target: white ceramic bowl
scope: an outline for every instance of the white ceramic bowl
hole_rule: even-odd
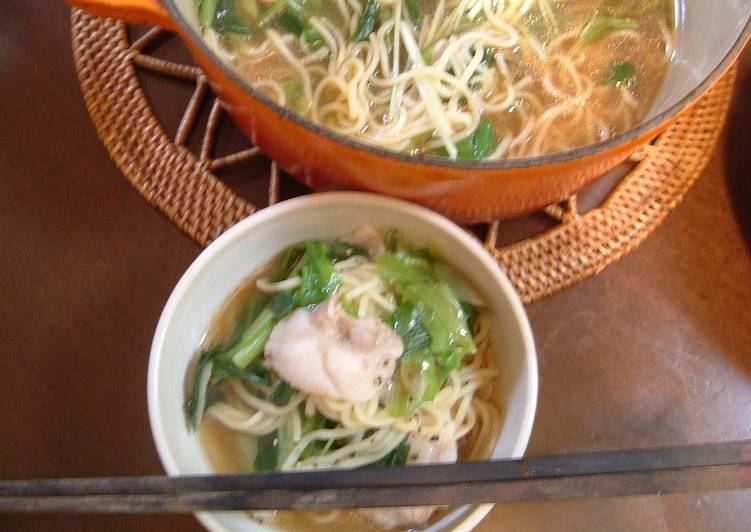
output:
[[[148,407],[153,436],[163,465],[169,475],[210,473],[210,468],[196,435],[189,430],[184,411],[184,380],[186,372],[210,320],[236,288],[256,270],[287,246],[302,240],[337,237],[362,224],[399,229],[417,245],[435,244],[445,259],[465,275],[483,294],[489,306],[493,322],[491,342],[494,352],[500,356],[502,429],[493,454],[494,459],[523,456],[531,433],[537,398],[538,376],[534,343],[524,309],[506,276],[479,243],[458,226],[429,210],[401,201],[364,193],[326,193],[289,200],[260,211],[235,225],[202,252],[179,281],[162,312],[151,350],[148,374]],[[217,531],[259,531],[267,529],[251,520],[242,512],[202,513],[197,516],[207,528]],[[487,513],[492,505],[465,505],[432,526],[430,530],[471,530]]]

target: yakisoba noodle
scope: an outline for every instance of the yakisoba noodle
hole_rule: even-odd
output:
[[[316,240],[287,248],[281,258],[247,282],[215,319],[219,326],[210,328],[194,376],[188,414],[207,440],[219,438],[211,434],[219,428],[232,444],[205,445],[211,460],[226,454],[237,455],[227,471],[270,470],[284,471],[393,465],[489,458],[500,429],[500,415],[494,389],[500,371],[489,341],[488,318],[480,310],[478,297],[453,269],[429,251],[412,249],[396,232],[385,239],[382,233],[364,226],[345,237],[358,244]],[[375,354],[377,363],[363,365],[361,372],[375,371],[376,379],[363,380],[348,392],[323,386],[320,382]],[[366,514],[382,526],[420,525],[430,516],[430,510],[408,509],[406,514]],[[295,366],[304,366],[303,378],[278,360],[279,343],[291,350]],[[362,394],[361,385],[374,387],[364,400],[353,400],[346,393]],[[267,315],[268,331],[260,335],[260,346],[249,356],[257,330],[262,332]],[[335,332],[322,344],[310,339],[330,327]],[[229,330],[223,320],[231,320],[235,333],[221,338],[211,331]],[[380,356],[394,345],[398,346],[394,362]],[[308,516],[325,524],[334,514]],[[325,374],[316,370],[319,361],[325,368]],[[310,319],[315,329],[304,329]]]
[[[246,24],[248,34],[239,36],[214,23],[205,32],[208,40],[251,82],[274,100],[335,131],[386,149],[457,158],[492,159],[530,157],[561,151],[602,140],[635,125],[646,114],[659,89],[672,55],[672,6],[668,0],[396,0],[278,0],[264,10],[261,0],[224,0],[232,15]],[[245,4],[258,4],[261,15],[249,16]],[[375,12],[369,32],[362,32],[363,21]],[[264,18],[264,12],[281,13]]]

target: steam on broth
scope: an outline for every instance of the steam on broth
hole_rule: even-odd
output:
[[[208,41],[245,79],[279,103],[338,133],[384,148],[403,152],[476,160],[513,159],[560,152],[608,138],[637,124],[646,115],[664,79],[672,54],[673,6],[668,0],[197,0],[199,18]]]
[[[282,255],[254,274],[231,297],[210,323],[196,364],[187,379],[188,415],[214,470],[220,473],[312,469],[375,467],[489,458],[501,425],[494,391],[498,373],[490,347],[487,320],[480,297],[457,273],[430,250],[413,248],[398,232],[383,233],[365,225],[335,241],[308,241],[289,247]],[[254,516],[286,529],[329,530],[335,520],[337,529],[376,530],[421,526],[434,516],[431,507],[330,512],[280,513]]]

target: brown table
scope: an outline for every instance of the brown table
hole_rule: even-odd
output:
[[[98,140],[82,102],[71,58],[68,11],[61,1],[4,0],[0,22],[0,320],[3,344],[0,377],[0,478],[156,474],[162,471],[151,439],[146,410],[145,382],[149,346],[160,311],[177,279],[201,250],[124,181]],[[528,308],[539,351],[540,373],[539,409],[528,453],[539,454],[751,438],[751,189],[751,53],[745,53],[730,122],[708,170],[682,204],[641,247],[594,278]],[[751,491],[497,506],[480,530],[558,531],[577,530],[749,530],[751,526]],[[0,530],[200,530],[197,520],[184,516],[0,516]],[[260,190],[259,182],[247,177],[233,182],[251,196]]]

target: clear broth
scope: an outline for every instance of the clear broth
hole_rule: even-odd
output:
[[[656,0],[657,4],[638,0],[547,0],[556,17],[556,30],[551,30],[540,8],[535,7],[512,25],[523,34],[531,35],[543,48],[554,47],[558,39],[570,32],[579,34],[595,13],[614,18],[630,18],[638,21],[638,28],[623,32],[614,31],[588,44],[570,57],[585,57],[575,65],[581,74],[592,80],[595,90],[583,101],[574,104],[568,112],[559,114],[543,127],[541,118],[565,98],[546,91],[543,81],[546,72],[551,75],[557,87],[564,93],[578,94],[575,81],[561,65],[543,60],[526,45],[503,51],[513,84],[529,78],[529,82],[520,92],[526,93],[511,106],[501,111],[482,108],[481,117],[491,118],[498,141],[509,135],[513,140],[501,158],[522,158],[563,151],[609,138],[638,124],[650,109],[664,81],[670,60],[665,51],[668,41],[672,41],[674,6],[671,0]],[[301,78],[296,69],[276,51],[255,55],[245,52],[264,43],[263,31],[249,36],[226,35],[219,40],[222,45],[236,53],[232,62],[241,75],[274,98],[269,82],[282,84],[299,83]],[[323,113],[318,121],[334,130],[386,147],[375,132],[371,135],[368,124],[354,132],[347,130],[340,115]],[[635,66],[635,81],[628,85],[629,97],[624,96],[617,83],[608,80],[615,63],[620,61]],[[414,136],[404,150],[415,153],[436,154],[436,132]],[[304,115],[310,115],[310,103],[297,95],[285,97],[287,106]],[[338,90],[328,89],[322,92],[320,105],[323,109],[342,97]],[[385,116],[387,104],[370,101],[370,112],[375,116]],[[345,27],[344,19],[336,12],[326,15],[334,27]],[[292,40],[288,45],[292,53],[300,57],[310,53]],[[435,11],[435,1],[421,0],[422,13]],[[537,121],[529,138],[523,137],[531,114]],[[575,46],[575,40],[563,41],[561,50],[564,56]],[[330,67],[327,58],[308,63],[325,70]],[[487,96],[504,91],[502,86],[496,85],[485,91]],[[312,74],[313,89],[321,80],[322,74]],[[282,35],[286,31],[277,24],[271,24]],[[371,84],[368,89],[378,94],[379,89]],[[390,76],[378,71],[379,80]],[[401,54],[405,69],[407,52]],[[415,33],[420,33],[420,22]]]
[[[200,422],[197,433],[200,442],[212,470],[219,474],[246,473],[254,471],[254,459],[257,448],[257,438],[231,430],[206,414]],[[344,531],[373,532],[383,532],[387,530],[355,510],[331,511],[293,511],[251,512],[250,517],[260,523],[275,529],[311,532],[328,532],[334,529]],[[245,306],[254,298],[261,295],[255,284],[259,278],[266,276],[276,268],[279,259],[275,258],[242,284],[229,298],[211,321],[201,344],[201,351],[220,346],[230,339],[236,327]],[[465,438],[459,445],[459,460],[467,460],[469,452],[470,442]],[[439,509],[431,517],[429,522],[434,523],[446,514],[446,509]],[[492,390],[490,400],[499,405],[498,389],[495,385]],[[496,357],[491,357],[493,366],[497,363]],[[186,382],[192,382],[192,370]]]

